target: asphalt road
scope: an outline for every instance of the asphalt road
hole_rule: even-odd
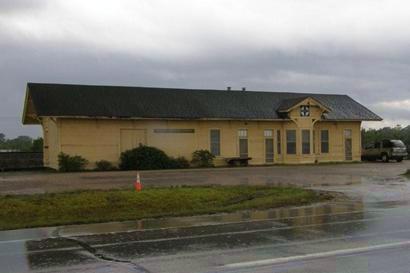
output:
[[[410,188],[410,181],[396,173],[378,177],[373,175],[376,170],[371,175],[362,176],[360,182],[348,185],[328,186],[317,186],[317,188],[345,193],[349,198],[341,198],[329,203],[298,208],[286,208],[263,211],[241,212],[230,214],[140,221],[136,222],[114,223],[0,232],[0,272],[8,273],[41,272],[173,272],[183,273],[188,272],[279,272],[284,273],[309,272],[313,273],[336,272],[374,272],[379,273],[410,272]],[[380,164],[378,168],[391,165]],[[394,172],[389,170],[384,173]]]

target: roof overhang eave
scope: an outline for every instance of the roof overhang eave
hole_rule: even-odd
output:
[[[23,125],[37,125],[41,124],[40,120],[38,119],[26,119],[24,120],[23,121]]]
[[[36,110],[33,104],[30,100],[31,96],[29,87],[29,83],[26,88],[26,91],[24,103],[22,115],[22,119],[21,120],[23,125],[41,124],[41,121],[37,114]]]
[[[228,120],[249,121],[291,121],[291,119],[283,118],[279,118],[275,119],[271,118],[190,118],[168,117],[133,117],[99,116],[81,116],[59,115],[48,115],[46,116],[40,116],[38,117],[39,119],[47,117],[52,118],[78,119],[93,119],[122,120],[176,120],[216,120],[214,121],[221,120]]]
[[[383,121],[383,119],[382,118],[378,119],[369,119],[365,118],[367,119],[322,119],[319,121],[326,121],[337,122],[341,122],[345,121],[343,122],[356,121]]]
[[[26,87],[26,91],[24,103],[22,117],[22,124],[29,124],[27,120],[27,116],[26,116],[28,104],[29,90],[28,84]]]

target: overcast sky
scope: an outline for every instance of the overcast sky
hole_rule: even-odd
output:
[[[11,137],[23,134],[38,136],[41,132],[38,126],[21,126],[21,118],[26,82],[76,83],[118,85],[225,89],[227,85],[237,89],[245,86],[249,90],[287,91],[348,94],[384,118],[383,122],[365,124],[374,127],[401,124],[405,126],[410,124],[410,2],[405,0],[366,0],[314,0],[284,1],[264,0],[127,0],[121,1],[87,0],[0,0],[0,131]]]

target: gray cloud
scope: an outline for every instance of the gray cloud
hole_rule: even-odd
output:
[[[343,31],[330,43],[327,31],[312,30],[312,37],[319,40],[297,39],[297,35],[288,37],[292,42],[286,42],[286,29],[271,33],[278,36],[278,43],[270,37],[263,37],[264,30],[254,29],[255,35],[247,31],[248,26],[256,22],[239,15],[238,29],[231,29],[231,23],[224,22],[220,17],[211,14],[205,22],[192,19],[193,26],[187,30],[174,22],[168,27],[161,22],[155,25],[159,17],[151,16],[145,23],[157,36],[149,34],[135,23],[118,19],[127,31],[121,34],[128,36],[118,43],[122,36],[98,29],[100,25],[92,20],[58,25],[60,21],[55,22],[54,17],[42,20],[29,19],[39,24],[40,28],[28,24],[23,26],[11,24],[8,20],[0,20],[0,25],[7,26],[0,34],[0,81],[2,85],[0,92],[0,130],[11,136],[22,134],[38,135],[41,131],[30,126],[21,127],[19,122],[24,100],[25,86],[28,81],[45,82],[98,84],[223,89],[228,86],[238,89],[244,86],[251,90],[339,93],[348,94],[381,115],[389,122],[379,124],[410,123],[410,114],[405,110],[399,110],[380,102],[410,99],[410,40],[396,40],[400,35],[386,33],[386,39],[392,41],[390,47],[386,41],[377,45],[373,36],[362,40],[357,34],[347,35]],[[220,30],[208,23],[212,18],[221,23]],[[297,28],[290,26],[290,32],[298,33]],[[68,14],[74,10],[64,6]],[[227,34],[236,31],[245,35]],[[258,28],[263,28],[263,22],[259,22]],[[92,42],[93,37],[102,44]],[[383,26],[383,21],[373,24]],[[48,27],[49,22],[53,23],[49,29],[43,29]],[[274,24],[266,27],[278,28]],[[145,8],[149,11],[155,5]],[[127,41],[136,47],[128,46]],[[37,13],[45,12],[40,8]],[[122,26],[116,26],[120,32]],[[246,0],[242,2],[251,6]]]
[[[47,3],[46,1],[42,0],[11,0],[13,1],[7,0],[0,0],[0,15],[3,14],[17,13],[20,12],[30,10],[43,8]]]

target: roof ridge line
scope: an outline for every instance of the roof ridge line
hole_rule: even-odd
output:
[[[162,90],[179,91],[213,91],[222,92],[245,93],[251,93],[249,92],[258,93],[266,93],[289,94],[297,94],[305,96],[317,95],[334,96],[348,96],[347,94],[327,93],[314,93],[310,92],[288,91],[282,91],[260,90],[245,90],[247,91],[233,89],[229,90],[224,89],[202,88],[190,88],[168,87],[142,86],[111,85],[89,84],[58,83],[35,82],[27,82],[27,86],[66,86],[87,87],[110,88],[122,88],[131,89],[135,88],[148,89]]]

